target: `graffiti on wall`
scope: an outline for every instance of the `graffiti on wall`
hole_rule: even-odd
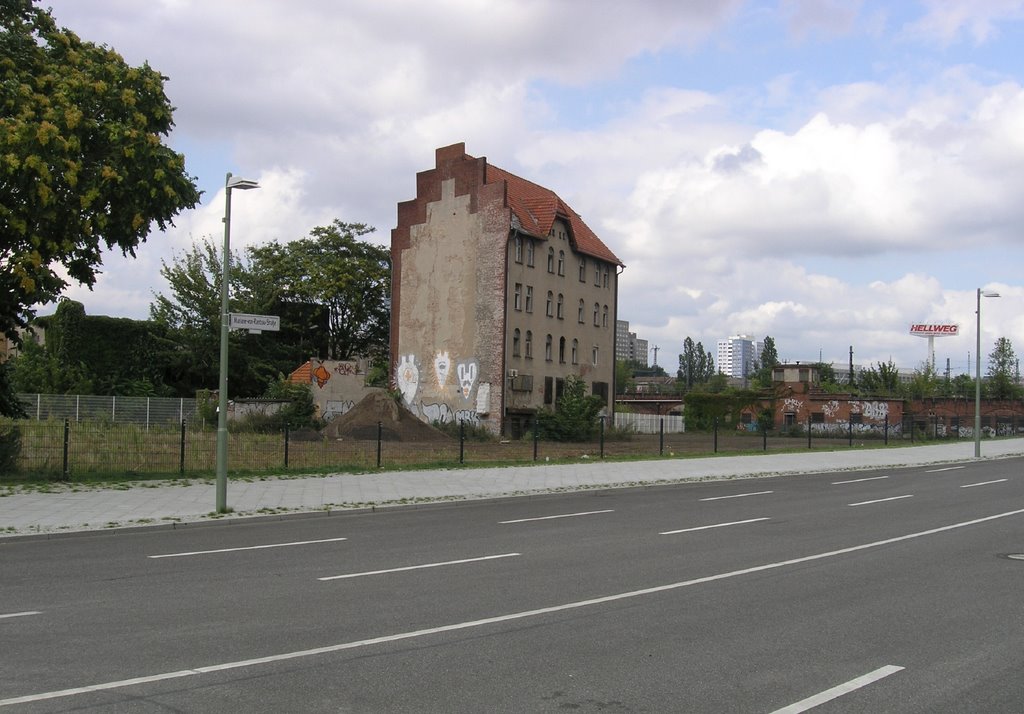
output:
[[[829,418],[834,418],[839,410],[839,402],[836,400],[832,400],[822,405],[822,411],[825,416]]]
[[[401,393],[404,401],[409,405],[412,405],[418,391],[419,381],[419,370],[416,364],[414,355],[402,355],[396,370],[395,379],[396,385]]]
[[[470,394],[477,379],[478,367],[476,360],[470,360],[472,361],[460,362],[457,367],[457,373],[459,385],[464,399],[469,399]]]
[[[446,386],[451,367],[451,360],[448,352],[439,352],[434,359],[434,367],[437,387],[442,388]]]
[[[319,388],[323,388],[330,379],[331,375],[330,373],[321,362],[312,372],[313,379]]]
[[[859,413],[863,414],[864,418],[879,421],[883,421],[889,416],[889,406],[888,402],[881,401],[871,402],[860,402],[854,401],[850,403],[850,409],[851,413]]]
[[[792,398],[786,398],[784,401],[784,412],[799,413],[804,403],[800,399]]]
[[[328,400],[321,415],[322,418],[329,421],[351,410],[354,406],[355,402],[351,400]]]
[[[490,395],[491,387],[490,383],[481,383],[478,388],[476,406],[476,412],[480,414],[487,414],[490,410]]]

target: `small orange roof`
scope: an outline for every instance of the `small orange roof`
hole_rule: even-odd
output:
[[[529,181],[486,162],[485,183],[506,182],[508,204],[512,211],[514,221],[518,221],[520,231],[546,240],[556,218],[564,219],[569,225],[572,240],[578,252],[622,266],[622,262],[596,235],[573,209],[551,190]]]
[[[311,361],[307,361],[291,373],[288,378],[288,382],[295,384],[310,384],[312,381],[312,370]]]

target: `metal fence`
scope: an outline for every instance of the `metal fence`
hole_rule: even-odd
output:
[[[175,426],[184,421],[190,423],[197,418],[197,403],[196,399],[148,397],[39,394],[18,394],[30,418],[39,421],[55,419],[60,420],[67,419],[73,422],[95,421],[141,425],[147,428],[158,425]]]
[[[826,434],[817,431],[754,433],[734,429],[676,433],[661,429],[655,434],[600,433],[591,441],[573,443],[546,441],[532,436],[520,440],[482,441],[468,440],[462,431],[455,437],[441,436],[432,441],[404,442],[385,440],[385,431],[378,423],[376,439],[326,439],[311,431],[261,433],[234,431],[229,434],[228,455],[229,468],[234,474],[324,471],[358,471],[415,466],[441,467],[542,462],[578,462],[590,459],[635,457],[650,458],[822,448],[829,450],[935,439],[934,430],[894,429],[881,435],[860,433]],[[216,431],[182,422],[176,426],[119,422],[75,421],[68,419],[0,421],[0,480],[46,479],[87,480],[164,477],[212,476],[216,467]],[[944,438],[956,439],[959,431]]]

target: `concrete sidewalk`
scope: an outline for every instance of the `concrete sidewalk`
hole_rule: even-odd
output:
[[[543,464],[494,468],[389,472],[306,477],[271,477],[228,481],[228,502],[232,514],[214,515],[215,493],[213,480],[135,482],[116,487],[95,487],[83,484],[49,484],[42,488],[0,488],[0,537],[90,531],[110,532],[129,527],[148,526],[178,527],[187,523],[309,512],[327,512],[444,501],[493,498],[605,488],[617,488],[679,482],[935,464],[973,461],[973,442],[895,448],[794,453],[626,462],[592,462],[551,465]],[[1024,456],[1024,438],[983,442],[982,453],[984,459]]]

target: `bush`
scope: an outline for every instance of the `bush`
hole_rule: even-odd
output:
[[[0,424],[0,475],[14,473],[21,451],[21,433],[19,427],[12,421],[3,420]]]
[[[582,378],[570,374],[566,379],[562,396],[558,399],[555,411],[545,410],[537,412],[537,427],[540,438],[558,441],[580,442],[592,440],[598,433],[598,414],[605,405],[604,400],[594,395],[585,395],[586,385]]]

